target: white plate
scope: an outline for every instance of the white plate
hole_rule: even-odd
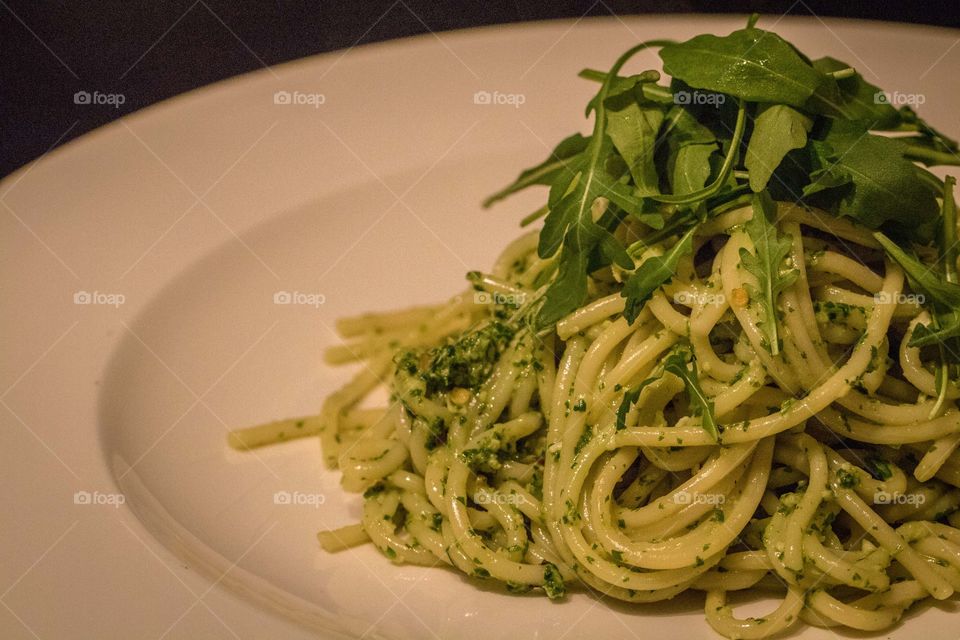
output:
[[[0,431],[4,517],[0,526],[0,635],[5,638],[156,638],[307,637],[458,638],[483,634],[487,638],[662,637],[711,638],[696,597],[644,608],[609,605],[580,593],[557,605],[537,596],[511,597],[445,570],[394,567],[369,547],[335,555],[321,554],[313,536],[318,528],[351,523],[359,514],[359,498],[340,492],[337,474],[322,470],[313,439],[243,455],[225,449],[226,428],[317,410],[323,397],[348,373],[321,366],[320,351],[335,340],[330,327],[339,315],[440,299],[461,287],[465,270],[486,267],[543,194],[526,193],[487,213],[477,204],[574,128],[587,126],[581,111],[594,86],[575,77],[582,66],[604,67],[638,39],[726,32],[743,24],[740,19],[642,17],[499,27],[415,38],[311,58],[225,82],[144,110],[55,151],[0,183],[3,290]],[[960,134],[953,106],[960,89],[956,31],[810,18],[779,20],[775,29],[809,53],[846,59],[884,89],[923,96],[922,113],[951,134]],[[947,618],[950,603],[912,614],[893,637],[955,637]],[[295,293],[322,306],[273,304],[276,292]],[[275,492],[295,493],[321,505],[276,505]],[[497,92],[490,104],[474,104],[477,91]],[[291,104],[274,104],[277,91],[291,95]],[[87,292],[93,304],[75,304],[77,292]],[[807,631],[803,637],[831,637],[829,632]]]

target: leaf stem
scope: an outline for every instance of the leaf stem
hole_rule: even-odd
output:
[[[958,279],[957,268],[957,219],[956,204],[954,198],[954,190],[957,180],[952,176],[946,176],[943,183],[943,193],[942,216],[943,231],[941,243],[944,263],[944,274],[947,282],[957,283]],[[930,420],[939,415],[946,398],[950,380],[951,367],[947,355],[947,349],[945,343],[939,342],[938,349],[940,360],[940,366],[937,370],[935,379],[938,391],[937,400],[929,416]],[[933,327],[939,328],[939,323],[936,314],[932,314]]]
[[[942,242],[945,264],[945,277],[948,282],[957,283],[958,279],[957,268],[957,258],[958,254],[957,241],[957,213],[954,195],[954,189],[956,185],[956,178],[952,176],[947,176],[944,180],[943,193],[943,238]]]
[[[649,246],[660,242],[674,235],[681,234],[687,230],[689,225],[696,225],[698,221],[697,216],[691,211],[687,210],[679,213],[671,219],[665,227],[652,233],[646,237],[631,244],[626,251],[633,257],[638,257]],[[708,210],[704,220],[708,219],[730,210],[751,203],[752,193],[747,185],[741,185],[736,188],[724,193]]]
[[[854,77],[857,73],[855,69],[851,67],[846,67],[848,68],[836,70],[838,71],[829,72],[826,74],[832,77],[836,80],[846,79],[852,77]]]
[[[960,157],[956,154],[939,151],[920,146],[912,145],[907,145],[903,155],[910,159],[927,163],[929,165],[947,165],[960,166]]]
[[[644,97],[649,100],[666,104],[674,102],[673,94],[669,87],[665,87],[652,82],[641,82],[640,87]],[[588,68],[579,72],[578,76],[584,79],[597,82],[604,82],[608,74],[602,71]],[[666,43],[671,41],[660,41]]]
[[[545,205],[524,217],[521,221],[520,224],[521,227],[525,227],[531,224],[548,213],[548,207]]]

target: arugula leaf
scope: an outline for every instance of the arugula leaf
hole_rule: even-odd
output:
[[[869,83],[858,72],[847,78],[837,79],[828,74],[850,68],[847,64],[830,57],[824,57],[812,62],[813,67],[824,74],[822,82],[805,106],[806,110],[833,118],[839,118],[848,120],[865,121],[871,129],[889,129],[897,126],[902,121],[899,112],[886,102],[878,98],[883,92],[877,87]]]
[[[957,164],[958,159],[956,154],[960,146],[956,140],[945,135],[930,125],[908,106],[903,106],[898,111],[899,123],[895,131],[918,131],[921,137],[927,140],[930,147],[950,155],[953,161],[946,164]]]
[[[688,107],[679,104],[668,111],[659,144],[666,143],[668,151],[665,163],[665,169],[671,193],[683,195],[693,193],[702,189],[706,184],[712,170],[710,162],[712,155],[719,150],[719,144],[711,129],[697,120]]]
[[[561,253],[556,277],[549,286],[545,295],[544,303],[538,314],[538,322],[542,327],[556,322],[581,304],[587,293],[587,281],[585,277],[587,266],[588,256],[586,252],[575,250],[569,250]]]
[[[946,344],[950,339],[960,338],[960,285],[947,281],[924,264],[903,250],[898,245],[877,230],[873,235],[892,259],[906,272],[912,286],[929,298],[932,304],[934,321],[929,325],[918,325],[909,343],[910,347],[924,347],[937,344]],[[960,359],[960,351],[955,348],[950,349],[953,361]]]
[[[602,85],[586,107],[594,119],[591,135],[572,135],[560,143],[547,160],[521,173],[514,182],[484,201],[485,207],[532,184],[550,187],[546,205],[524,218],[524,224],[545,216],[536,252],[542,259],[553,258],[537,279],[540,327],[551,324],[584,303],[593,284],[606,291],[605,279],[592,280],[590,275],[612,264],[632,271],[620,291],[626,301],[624,315],[631,323],[652,293],[673,277],[680,257],[692,250],[692,235],[698,224],[738,204],[746,204],[750,191],[764,195],[754,199],[755,208],[771,210],[773,199],[796,199],[867,226],[921,242],[930,242],[944,219],[936,202],[943,183],[914,161],[929,165],[960,164],[956,142],[939,133],[907,107],[896,109],[879,97],[882,92],[842,61],[824,57],[813,62],[777,35],[754,27],[756,16],[742,29],[725,36],[701,35],[682,43],[660,40],[641,43],[623,54],[608,72],[585,70],[580,75]],[[745,226],[757,249],[742,256],[744,264],[759,279],[751,295],[762,306],[762,327],[772,352],[779,353],[776,317],[776,297],[797,276],[782,264],[790,246],[766,215],[757,215]],[[960,333],[960,315],[952,316],[939,302],[930,325],[916,329],[913,339],[930,345]],[[660,85],[661,74],[653,70],[630,76],[618,75],[625,62],[638,51],[659,46],[665,70],[672,75],[669,87]],[[645,247],[682,235],[666,253],[636,266],[633,260]],[[910,133],[897,139],[872,135],[871,129]],[[710,101],[684,100],[693,91],[710,92]],[[757,117],[744,146],[748,108]],[[629,250],[620,242],[629,237]]]
[[[952,339],[960,337],[960,285],[950,281],[905,251],[881,232],[875,232],[874,236],[889,256],[903,268],[913,288],[925,296],[928,308],[931,308],[934,321],[931,325],[922,325],[917,327],[909,343],[910,347],[921,347],[937,344],[943,344]],[[952,185],[948,182],[948,189],[944,190],[944,208],[953,207]],[[960,359],[960,350],[956,350],[956,345],[950,345],[953,359]]]
[[[813,204],[842,216],[850,217],[871,229],[878,229],[889,221],[915,238],[922,239],[929,234],[929,227],[923,227],[937,219],[939,210],[934,193],[920,177],[920,168],[904,157],[906,147],[896,139],[874,135],[856,126],[833,126],[823,140],[815,141],[811,144],[816,167],[810,176],[814,181],[805,188],[803,194]]]
[[[664,118],[663,106],[636,98],[632,89],[607,99],[608,117],[607,133],[621,157],[625,160],[637,191],[642,195],[658,193],[658,179],[654,156],[657,135]]]
[[[934,316],[936,321],[928,325],[917,325],[909,344],[912,347],[922,347],[936,344],[942,345],[953,339],[960,337],[960,315],[953,313],[945,313]],[[960,362],[960,351],[954,348],[947,352],[952,363]]]
[[[753,196],[753,216],[743,227],[755,245],[752,254],[744,248],[740,249],[741,264],[758,280],[758,287],[748,286],[747,290],[750,296],[760,307],[762,318],[759,324],[766,337],[770,353],[775,356],[780,353],[776,304],[780,293],[790,286],[799,275],[796,269],[784,267],[784,262],[791,249],[791,242],[788,236],[779,236],[776,227],[776,205],[765,190]]]
[[[724,38],[708,34],[697,36],[685,42],[663,47],[660,52],[665,72],[695,88],[720,92],[752,102],[777,103],[803,108],[823,80],[823,75],[803,60],[792,46],[775,33],[753,28],[735,31]]]
[[[663,203],[672,204],[694,204],[712,197],[718,194],[728,185],[731,173],[738,154],[740,145],[745,128],[746,120],[746,106],[744,102],[740,101],[737,112],[734,130],[727,146],[727,150],[714,182],[702,188],[688,193],[656,195],[649,195],[650,199]]]
[[[881,232],[874,232],[874,236],[890,257],[900,265],[904,270],[913,285],[920,291],[930,298],[932,302],[940,304],[948,308],[960,308],[960,285],[949,282],[927,265],[910,255],[894,242]]]
[[[763,191],[772,175],[790,150],[802,148],[807,145],[807,133],[811,130],[813,123],[812,119],[791,107],[779,104],[771,104],[760,108],[746,152],[745,165],[749,173],[749,182],[751,189],[755,192]]]
[[[679,376],[684,383],[691,405],[693,415],[701,417],[701,426],[711,437],[715,442],[719,442],[719,432],[714,414],[713,400],[706,395],[700,387],[696,363],[690,350],[685,348],[676,348],[667,357],[664,362],[664,370]]]
[[[551,204],[539,238],[538,256],[548,258],[560,250],[558,276],[545,292],[546,300],[539,314],[540,325],[544,326],[555,322],[582,304],[587,292],[587,268],[590,253],[598,247],[604,255],[626,269],[633,268],[633,262],[609,231],[594,221],[594,204],[602,197],[618,198],[619,203],[630,196],[618,191],[600,161],[609,151],[609,139],[601,133],[594,140],[606,140],[605,144],[591,144],[586,157],[581,162],[568,190],[555,204]],[[602,108],[598,113],[597,120],[602,122]]]
[[[909,346],[914,347],[921,347],[935,345],[939,348],[940,366],[936,373],[936,383],[939,390],[938,399],[943,398],[944,388],[950,380],[953,370],[953,380],[957,380],[957,367],[960,363],[960,313],[954,310],[935,312],[929,325],[918,325],[913,333]],[[942,405],[942,400],[937,403]]]
[[[576,133],[561,141],[551,153],[549,157],[541,163],[522,172],[513,183],[485,199],[482,204],[485,209],[513,194],[530,186],[537,185],[549,185],[574,162],[578,155],[586,149],[591,139]]]
[[[853,179],[851,173],[838,163],[829,159],[834,150],[830,146],[818,141],[812,141],[807,148],[816,168],[809,171],[807,178],[811,181],[802,187],[802,197],[826,210],[836,213],[837,206],[836,201],[846,192],[832,192],[828,195],[815,199],[811,197],[821,192],[840,187],[852,185]]]
[[[712,170],[710,159],[718,148],[716,143],[709,143],[705,144],[689,144],[681,146],[677,151],[671,162],[670,181],[673,194],[682,195],[693,193],[704,188],[710,176]]]
[[[931,327],[923,325],[917,326],[911,341],[922,340],[927,337],[937,340],[940,362],[935,378],[937,389],[937,400],[929,415],[930,420],[939,416],[947,397],[950,380],[960,381],[960,338],[956,335],[960,330],[960,308],[948,308],[934,313]],[[960,251],[957,247],[957,210],[954,194],[956,179],[952,176],[946,176],[943,183],[942,218],[943,232],[940,237],[941,247],[941,258],[944,264],[944,277],[948,283],[954,284],[958,283],[957,261]],[[945,337],[923,335],[933,328],[935,332],[951,326],[955,329]]]
[[[616,430],[619,431],[626,429],[626,417],[631,405],[635,404],[638,401],[640,394],[645,387],[662,378],[662,374],[657,374],[646,379],[636,387],[624,393],[622,402],[618,408],[616,416]]]
[[[665,119],[667,123],[663,135],[669,144],[679,147],[689,144],[704,144],[716,142],[717,138],[711,129],[703,123],[700,122],[687,106],[681,105],[676,105],[668,111]]]
[[[639,314],[644,303],[652,296],[653,292],[665,283],[671,280],[676,271],[678,263],[681,257],[692,252],[692,238],[699,225],[690,228],[664,255],[647,258],[626,281],[620,295],[626,299],[624,314],[629,323],[633,322]]]
[[[631,194],[628,188],[615,180],[606,170],[607,162],[613,151],[613,144],[606,132],[608,122],[607,99],[620,69],[635,53],[652,46],[662,46],[663,41],[648,41],[635,46],[620,56],[607,75],[596,98],[591,103],[594,114],[594,129],[587,147],[552,185],[548,199],[549,210],[538,242],[538,255],[545,260],[560,251],[557,277],[548,287],[544,295],[545,299],[538,316],[540,327],[552,324],[581,305],[586,297],[588,269],[591,254],[596,252],[625,269],[632,269],[634,265],[630,257],[608,229],[596,223],[594,206],[602,197],[631,213],[642,215],[643,202]]]
[[[660,73],[654,70],[649,70],[639,74],[625,77],[614,74],[611,79],[608,91],[604,101],[609,112],[635,98],[643,100],[642,87],[644,83],[655,83],[660,79]],[[601,97],[598,92],[588,103],[584,113],[588,116],[595,109]],[[599,82],[603,83],[607,74],[603,75]],[[636,88],[636,96],[632,95]]]
[[[664,358],[662,371],[647,378],[636,387],[625,392],[622,401],[617,410],[616,425],[616,430],[620,431],[626,428],[626,417],[630,407],[638,401],[640,394],[645,387],[661,379],[664,371],[679,376],[684,383],[690,401],[693,415],[701,417],[701,424],[704,429],[715,441],[719,441],[719,432],[714,414],[714,408],[713,401],[705,394],[700,386],[696,364],[691,352],[688,348],[678,345]]]

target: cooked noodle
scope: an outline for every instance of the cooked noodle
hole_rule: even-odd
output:
[[[554,598],[579,585],[627,602],[657,602],[691,589],[705,592],[705,618],[718,633],[731,638],[763,638],[799,623],[877,631],[892,626],[912,603],[925,598],[945,599],[960,588],[960,414],[955,383],[938,403],[934,361],[906,339],[928,316],[905,292],[905,274],[881,252],[871,233],[828,214],[780,202],[776,227],[793,242],[789,258],[799,276],[778,298],[782,347],[775,356],[766,347],[756,306],[746,292],[757,283],[741,263],[741,248],[753,249],[742,225],[753,215],[749,206],[726,212],[701,226],[675,277],[649,300],[634,323],[625,320],[620,272],[608,267],[592,275],[586,304],[539,334],[529,319],[553,264],[537,257],[535,232],[510,244],[488,274],[473,274],[473,287],[442,305],[343,320],[338,327],[348,342],[328,352],[332,362],[362,361],[363,366],[351,381],[327,399],[319,416],[236,432],[230,442],[240,448],[300,435],[319,434],[325,461],[341,470],[344,489],[364,493],[362,522],[318,536],[329,552],[370,541],[397,563],[448,565],[471,576],[498,581],[514,592],[540,588]],[[680,378],[664,369],[664,359],[681,348],[691,351],[720,428],[717,444],[690,407]],[[778,598],[764,617],[738,617],[727,600],[733,592]],[[434,372],[465,340],[481,349],[487,361],[454,364],[443,380]],[[370,410],[363,401],[383,383],[390,391],[389,406]],[[640,389],[636,402],[623,407],[625,392]],[[670,241],[649,250],[666,251]]]

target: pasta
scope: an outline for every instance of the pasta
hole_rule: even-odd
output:
[[[364,496],[361,522],[318,533],[320,545],[330,553],[370,542],[395,563],[444,566],[515,592],[537,590],[557,601],[576,588],[635,604],[662,601],[687,591],[702,592],[706,621],[727,638],[766,638],[801,624],[876,632],[890,627],[917,601],[948,599],[960,590],[960,289],[954,179],[941,180],[916,164],[959,164],[958,147],[913,113],[862,98],[876,89],[845,64],[832,59],[808,60],[777,35],[757,29],[754,15],[745,28],[722,38],[705,34],[683,43],[661,40],[638,44],[606,71],[580,74],[602,85],[587,109],[595,121],[592,135],[565,138],[544,163],[527,170],[486,204],[532,185],[550,186],[547,204],[524,221],[546,216],[541,231],[523,235],[506,247],[489,271],[468,273],[469,288],[441,304],[345,319],[337,327],[345,342],[327,351],[328,364],[359,363],[354,378],[326,399],[319,415],[232,432],[230,446],[243,449],[303,436],[318,436],[327,466],[340,469],[343,489]],[[619,76],[630,56],[656,46],[673,83],[661,86],[659,70]],[[764,599],[769,612],[758,618],[734,610],[749,598]],[[372,393],[382,387],[390,393],[386,406],[373,406]],[[870,131],[914,132],[895,141]]]
[[[958,389],[931,418],[933,380],[922,359],[904,340],[924,312],[905,302],[903,271],[881,255],[869,234],[856,236],[826,215],[781,203],[779,227],[792,236],[799,277],[783,295],[783,349],[775,359],[765,351],[750,304],[741,304],[750,275],[741,268],[738,249],[750,242],[741,229],[750,207],[732,210],[694,245],[671,284],[655,295],[634,324],[626,323],[617,281],[594,281],[589,302],[545,333],[509,329],[524,312],[546,263],[535,256],[536,235],[527,234],[508,247],[478,286],[438,306],[344,320],[338,328],[351,343],[332,352],[363,354],[364,368],[305,426],[322,440],[324,458],[341,469],[344,489],[365,492],[362,524],[320,533],[320,542],[329,552],[370,541],[395,562],[450,566],[476,577],[502,581],[512,592],[540,588],[558,598],[567,586],[580,585],[631,603],[664,600],[688,589],[704,591],[706,619],[719,633],[732,638],[763,638],[799,622],[874,631],[892,625],[917,599],[948,597],[960,587],[960,488]],[[619,430],[616,416],[624,392],[654,375],[667,352],[687,343],[700,364],[701,381],[723,429],[716,445],[690,415],[678,377],[666,373],[644,387]],[[418,373],[447,346],[492,331],[498,334],[484,354],[496,353],[477,388],[432,389]],[[782,602],[763,618],[738,618],[727,603],[727,594],[749,590],[778,596]],[[382,409],[359,408],[365,396],[382,380],[391,390],[392,404]],[[271,440],[262,430],[234,433],[236,447]],[[870,268],[850,259],[851,243],[874,254]],[[273,437],[293,425],[273,423]],[[826,277],[830,286],[810,286]]]

